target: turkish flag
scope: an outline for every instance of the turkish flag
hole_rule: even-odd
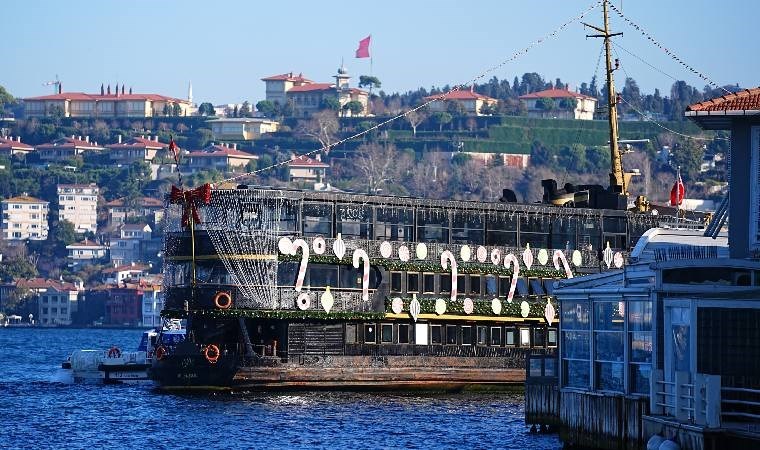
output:
[[[371,39],[371,35],[359,41],[359,46],[356,52],[356,58],[366,58],[370,57],[369,48]]]
[[[670,196],[670,200],[671,206],[680,206],[683,202],[685,195],[685,187],[683,183],[679,171],[676,182],[671,190]]]
[[[179,150],[179,148],[172,137],[170,140],[169,146],[169,150],[171,151],[176,163],[178,164]]]

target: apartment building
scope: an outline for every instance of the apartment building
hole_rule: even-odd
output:
[[[2,210],[2,231],[3,237],[7,240],[47,240],[49,228],[48,223],[48,208],[49,202],[25,195],[22,195],[4,200],[0,203]]]
[[[97,206],[99,191],[98,185],[91,183],[89,184],[61,184],[57,186],[57,190],[59,207],[59,220],[67,220],[73,224],[77,233],[97,232]]]

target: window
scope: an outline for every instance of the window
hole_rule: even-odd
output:
[[[401,344],[408,344],[410,341],[410,326],[407,324],[399,324],[398,327],[398,343]]]
[[[368,344],[375,344],[376,342],[376,328],[375,324],[365,324],[364,329],[364,342]]]
[[[372,230],[372,207],[353,205],[338,205],[337,210],[337,217],[336,224],[337,232],[342,233],[343,236],[354,238],[368,239],[372,239],[373,235]]]
[[[517,247],[517,216],[505,214],[494,217],[489,215],[486,220],[486,245],[492,245],[512,247]]]
[[[481,291],[480,278],[481,280],[480,276],[476,275],[470,275],[470,287],[469,291],[471,294],[480,295]]]
[[[434,344],[441,344],[443,343],[442,336],[442,326],[440,325],[431,325],[430,327],[430,331],[431,343]]]
[[[378,240],[401,241],[413,241],[414,219],[413,211],[409,209],[393,208],[385,208],[377,207],[376,212],[376,237]]]
[[[630,378],[630,392],[648,394],[650,389],[653,337],[652,328],[652,301],[628,301],[626,304],[629,336],[628,340],[630,360],[629,374]]]
[[[449,219],[447,211],[434,209],[430,210],[422,209],[417,211],[417,240],[421,242],[428,242],[449,243]]]
[[[357,326],[354,324],[346,324],[345,329],[345,343],[348,344],[352,344],[356,343],[356,338]]]
[[[540,280],[536,278],[530,278],[528,279],[529,285],[529,290],[532,295],[536,295],[538,296],[545,295],[545,292],[542,285]]]
[[[551,248],[558,249],[573,249],[577,248],[577,236],[578,219],[575,217],[562,217],[560,218],[555,218],[552,222],[552,231]]]
[[[461,326],[461,331],[462,337],[461,344],[464,345],[468,345],[466,346],[472,345],[472,326]]]
[[[451,276],[448,274],[440,274],[439,279],[439,285],[440,287],[439,292],[442,294],[449,294],[451,291]]]
[[[407,292],[419,292],[419,274],[417,273],[407,273]]]
[[[533,347],[541,348],[545,346],[546,336],[546,330],[541,327],[533,328]]]
[[[545,216],[529,215],[520,217],[520,247],[525,247],[527,243],[534,248],[547,248],[549,243],[549,234],[550,224],[549,219]]]
[[[449,345],[456,345],[457,343],[457,329],[456,325],[446,325],[446,344]]]
[[[525,279],[521,277],[517,280],[516,288],[517,294],[521,296],[525,296],[529,295],[529,291],[528,286]]]
[[[501,337],[501,331],[502,331],[501,327],[491,327],[490,344],[492,346],[501,346],[502,341]]]
[[[555,329],[549,329],[548,332],[548,346],[551,347],[556,347],[557,345],[557,330]]]
[[[402,273],[398,272],[391,272],[391,282],[390,291],[394,293],[398,293],[402,292]]]
[[[508,295],[510,288],[511,282],[511,278],[509,277],[499,277],[499,296],[505,297]]]
[[[424,273],[423,276],[423,293],[435,293],[435,287],[434,285],[435,275],[431,273]]]
[[[333,206],[330,204],[313,204],[305,203],[303,206],[302,218],[303,234],[306,236],[313,236],[320,235],[328,237],[333,237],[332,224]]]
[[[466,275],[458,275],[457,278],[457,289],[459,293],[462,293],[467,292],[466,287]]]
[[[393,343],[393,325],[391,324],[382,324],[381,327],[381,343]]]
[[[304,285],[316,288],[323,288],[329,286],[332,288],[338,288],[338,267],[334,265],[324,264],[309,264],[306,278],[304,281]]]
[[[622,313],[624,302],[594,302],[594,340],[595,350],[594,354],[595,368],[595,387],[600,390],[624,392],[624,366],[623,362],[624,352],[624,338],[623,334],[624,322]]]
[[[485,294],[489,296],[498,296],[497,285],[496,277],[492,275],[487,275],[485,278]]]
[[[562,329],[562,343],[561,350],[562,354],[563,382],[564,386],[588,389],[590,385],[590,309],[588,301],[562,301],[560,317]]]
[[[477,329],[477,344],[480,345],[488,345],[488,341],[487,332],[488,330],[486,326],[478,326]]]
[[[530,337],[530,329],[526,328],[522,328],[518,331],[520,331],[520,346],[523,347],[530,347],[531,342]]]
[[[476,245],[484,243],[484,228],[483,219],[480,214],[473,212],[460,212],[458,211],[453,214],[452,231],[452,243],[456,243]]]
[[[510,346],[515,346],[515,341],[516,343],[515,336],[516,330],[513,328],[505,328],[504,335],[504,339],[505,345]]]

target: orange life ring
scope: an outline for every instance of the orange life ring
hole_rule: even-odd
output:
[[[114,346],[109,349],[108,354],[108,358],[120,358],[121,356],[121,352],[119,348],[115,346]]]
[[[216,307],[220,309],[229,309],[232,305],[232,299],[230,294],[226,292],[220,291],[214,296],[213,300]]]
[[[167,352],[164,346],[161,345],[156,348],[155,352],[155,356],[157,360],[161,360],[165,357]]]
[[[204,350],[204,355],[208,362],[214,365],[218,360],[220,356],[220,351],[218,346],[214,344],[209,344]]]

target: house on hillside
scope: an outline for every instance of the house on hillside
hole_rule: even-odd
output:
[[[152,243],[153,239],[151,227],[147,224],[123,224],[119,226],[118,234],[110,238],[110,260],[113,265],[121,265],[141,262],[151,259],[155,259],[153,254],[148,254],[149,252],[157,254],[159,250],[153,251],[148,250],[156,246]]]
[[[76,312],[79,292],[84,290],[80,282],[79,286],[66,282],[40,278],[22,279],[16,282],[16,288],[27,291],[27,293],[37,296],[37,321],[41,326],[71,325],[72,321],[72,313]]]
[[[106,203],[105,206],[108,213],[108,228],[124,224],[127,218],[136,217],[143,217],[147,219],[154,225],[160,223],[163,218],[164,210],[162,201],[151,197],[141,197],[132,202],[125,198],[116,199]]]
[[[107,252],[107,247],[92,241],[86,239],[82,241],[70,244],[66,246],[68,267],[73,268],[90,264],[96,264],[103,261]]]
[[[0,156],[9,157],[13,155],[25,155],[35,150],[33,146],[21,142],[21,136],[12,137],[14,136],[7,136],[5,137],[0,137]]]
[[[493,107],[498,104],[498,100],[475,92],[472,85],[469,90],[462,90],[452,91],[445,94],[434,95],[423,97],[425,102],[436,100],[428,105],[429,112],[445,112],[450,110],[450,103],[454,102],[458,104],[462,111],[469,115],[483,115],[484,107]]]
[[[213,144],[201,150],[191,151],[187,157],[188,160],[187,165],[181,165],[179,170],[189,173],[195,173],[201,171],[217,170],[224,173],[244,170],[246,166],[249,162],[257,160],[258,156],[238,150],[236,144]]]
[[[48,236],[49,225],[48,224],[48,208],[49,202],[25,195],[22,195],[3,200],[0,204],[2,211],[2,232],[3,238],[10,241],[33,240],[46,240]]]
[[[97,144],[97,142],[90,142],[89,136],[72,136],[57,139],[52,142],[43,144],[37,146],[37,152],[41,161],[46,162],[61,162],[71,160],[80,157],[84,152],[89,151],[99,152],[104,150],[105,148]]]
[[[287,164],[288,168],[289,178],[290,182],[297,181],[322,183],[325,179],[326,170],[331,166],[321,161],[320,155],[317,155],[315,160],[305,155],[302,155],[297,157],[294,156]]]
[[[596,98],[565,89],[549,89],[520,96],[519,100],[525,103],[529,117],[592,120],[596,105]]]
[[[279,126],[279,122],[262,118],[219,118],[207,121],[211,128],[214,139],[221,140],[244,141],[257,139],[266,133],[276,132]]]
[[[158,136],[143,136],[131,138],[123,142],[120,134],[117,143],[105,146],[109,152],[109,158],[111,162],[119,164],[128,164],[139,161],[146,162],[152,162],[160,151],[166,149],[168,145],[158,141]]]

